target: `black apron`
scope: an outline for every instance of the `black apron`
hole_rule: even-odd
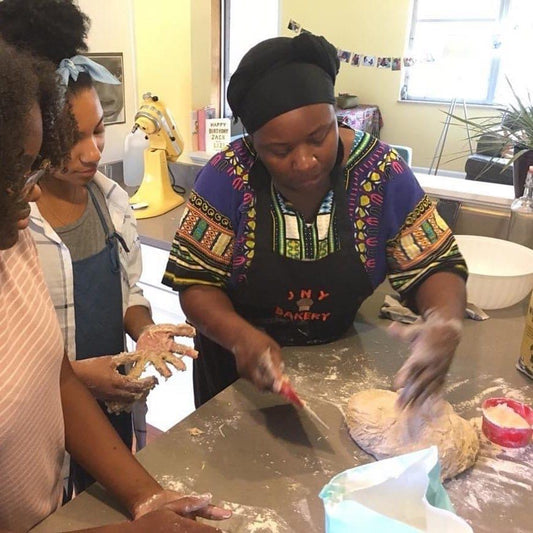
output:
[[[254,325],[262,329],[282,346],[321,344],[335,340],[345,333],[351,325],[361,304],[372,292],[370,281],[355,247],[353,225],[349,218],[344,176],[341,167],[336,166],[332,173],[335,208],[334,218],[340,243],[339,249],[323,258],[315,261],[294,260],[280,255],[273,251],[273,225],[271,211],[271,180],[263,164],[257,160],[250,174],[250,184],[257,194],[256,211],[256,235],[254,256],[246,274],[246,280],[227,292],[237,312]],[[200,355],[193,363],[195,402],[197,408],[239,378],[233,354],[197,332],[194,345]]]
[[[106,246],[97,254],[72,263],[74,291],[76,359],[81,360],[97,356],[118,354],[124,350],[124,333],[120,263],[118,251],[119,243],[127,249],[123,239],[108,225],[94,194],[88,186],[90,198],[95,207],[106,236]],[[104,402],[97,402],[127,447],[132,448],[132,413],[108,414]],[[74,486],[77,494],[86,489],[95,480],[84,470],[71,459],[69,493]]]

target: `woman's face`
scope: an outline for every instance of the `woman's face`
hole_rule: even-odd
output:
[[[42,143],[42,118],[40,108],[35,102],[26,118],[26,127],[27,135],[23,145],[23,149],[24,153],[21,157],[22,167],[24,174],[18,177],[19,183],[17,188],[16,186],[17,193],[13,193],[8,200],[13,202],[13,209],[9,209],[8,213],[0,213],[0,249],[7,249],[12,247],[18,240],[18,232],[28,226],[29,221],[30,207],[28,202],[37,200],[40,195],[40,188],[36,185],[29,190],[21,190],[28,175],[31,171],[30,169],[38,154]]]
[[[98,96],[93,87],[71,95],[69,101],[78,126],[79,134],[79,139],[70,152],[70,157],[62,170],[56,170],[53,174],[54,178],[76,185],[85,185],[92,180],[97,170],[105,142],[105,133],[103,121],[103,111]]]
[[[275,184],[293,192],[302,192],[322,187],[330,178],[330,173],[336,161],[338,148],[338,131],[337,122],[333,106],[325,103],[310,105],[295,109],[276,117],[268,122],[253,134],[253,143],[259,157],[269,172]]]

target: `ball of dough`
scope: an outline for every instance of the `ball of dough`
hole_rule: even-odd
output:
[[[351,437],[361,448],[378,459],[382,459],[415,451],[433,445],[437,445],[441,468],[441,478],[446,479],[454,477],[474,464],[479,450],[479,439],[473,426],[466,420],[457,415],[450,404],[443,400],[413,412],[396,409],[397,393],[387,390],[371,389],[354,394],[349,400],[345,415]]]

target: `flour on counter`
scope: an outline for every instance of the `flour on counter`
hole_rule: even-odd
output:
[[[294,507],[300,516],[304,519],[308,526],[307,533],[323,531],[321,527],[319,530],[315,524],[314,524],[312,519],[308,501],[307,499],[302,499],[294,504]]]
[[[492,533],[496,531],[513,531],[513,533],[526,533],[526,530],[520,528],[514,523],[517,513],[529,515],[530,511],[528,503],[524,497],[524,490],[533,492],[531,483],[533,458],[533,449],[531,445],[524,448],[504,448],[490,442],[481,432],[481,416],[471,419],[479,434],[480,449],[477,461],[470,470],[444,484],[458,515],[466,519],[477,533]],[[485,530],[480,524],[487,524]]]
[[[487,533],[502,532],[524,533],[532,531],[519,526],[524,522],[524,516],[530,516],[528,501],[532,497],[524,498],[524,490],[531,494],[533,491],[531,482],[533,458],[533,446],[522,448],[504,448],[490,442],[481,432],[481,405],[484,400],[493,397],[506,397],[525,403],[531,403],[531,387],[527,384],[518,388],[511,385],[502,377],[496,378],[482,373],[476,377],[475,390],[480,391],[472,396],[472,388],[471,379],[448,384],[447,390],[457,398],[465,399],[452,402],[457,412],[464,417],[469,418],[476,425],[480,440],[480,449],[476,463],[471,469],[445,484],[446,488],[458,515],[466,519],[477,533]]]
[[[451,392],[460,387],[470,382],[470,380],[468,379],[463,379],[463,380],[449,384],[445,387],[445,392],[447,393]]]
[[[292,530],[285,521],[284,519],[279,516],[277,512],[271,509],[244,505],[232,502],[222,501],[219,505],[232,511],[234,515],[226,521],[222,522],[216,525],[223,527],[224,531],[231,533],[290,533]]]
[[[379,372],[371,366],[371,362],[366,355],[355,350],[352,352],[350,348],[329,349],[327,356],[320,359],[321,363],[318,368],[304,353],[294,352],[293,357],[297,360],[296,373],[290,377],[297,391],[312,405],[314,399],[318,399],[336,406],[347,403],[348,399],[357,391],[373,388],[391,388],[391,376]],[[353,380],[348,382],[342,377],[344,373],[341,369],[342,364],[353,366]]]
[[[231,428],[235,430],[239,430],[239,421],[242,417],[242,413],[238,412],[228,416],[213,416],[205,419],[205,426],[204,430],[207,436],[214,436],[219,437],[221,428]]]
[[[195,494],[191,487],[194,485],[194,478],[184,478],[188,483],[184,483],[182,480],[169,475],[163,475],[161,476],[156,476],[156,480],[159,482],[162,487],[166,489],[175,491],[180,493],[189,495],[191,494]]]
[[[234,412],[226,416],[222,415],[216,416],[204,417],[197,427],[191,427],[186,430],[189,436],[197,443],[202,445],[206,452],[213,452],[217,439],[221,437],[225,438],[230,430],[239,431],[239,422],[242,417],[242,412]]]
[[[518,389],[511,386],[502,378],[489,378],[488,380],[486,375],[481,375],[476,378],[478,383],[487,380],[486,387],[476,395],[468,399],[461,402],[454,402],[453,405],[459,414],[475,409],[481,412],[481,403],[486,399],[493,397],[504,397],[513,399],[527,404],[531,402],[531,389],[529,385],[524,385],[523,389]],[[464,384],[468,388],[468,380],[456,384],[455,389],[459,390],[460,386]]]
[[[244,505],[232,502],[222,501],[213,501],[216,505],[229,509],[233,512],[232,518],[215,524],[225,532],[230,533],[288,533],[293,531],[282,517],[273,509]],[[180,479],[170,475],[155,476],[157,481],[166,489],[177,491],[185,495],[194,495],[199,493],[193,489],[195,482],[194,478],[186,476]],[[310,510],[306,499],[302,498],[296,505],[296,510],[305,522],[309,524],[309,533],[320,531],[314,527],[311,520]],[[309,491],[299,483],[293,482],[293,491],[306,495]],[[212,521],[205,520],[206,524],[214,525]]]

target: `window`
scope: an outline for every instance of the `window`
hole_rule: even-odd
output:
[[[229,80],[245,53],[256,44],[262,41],[279,35],[279,0],[225,0],[224,4],[223,33],[223,80],[222,92],[224,116],[230,117],[231,113],[225,97]]]
[[[454,97],[469,103],[490,104],[504,104],[512,100],[506,77],[522,96],[531,88],[533,76],[530,69],[531,51],[533,47],[533,0],[448,0],[444,2],[432,0],[414,0],[413,13],[408,55],[415,59],[415,66],[405,69],[402,100],[451,101]]]

